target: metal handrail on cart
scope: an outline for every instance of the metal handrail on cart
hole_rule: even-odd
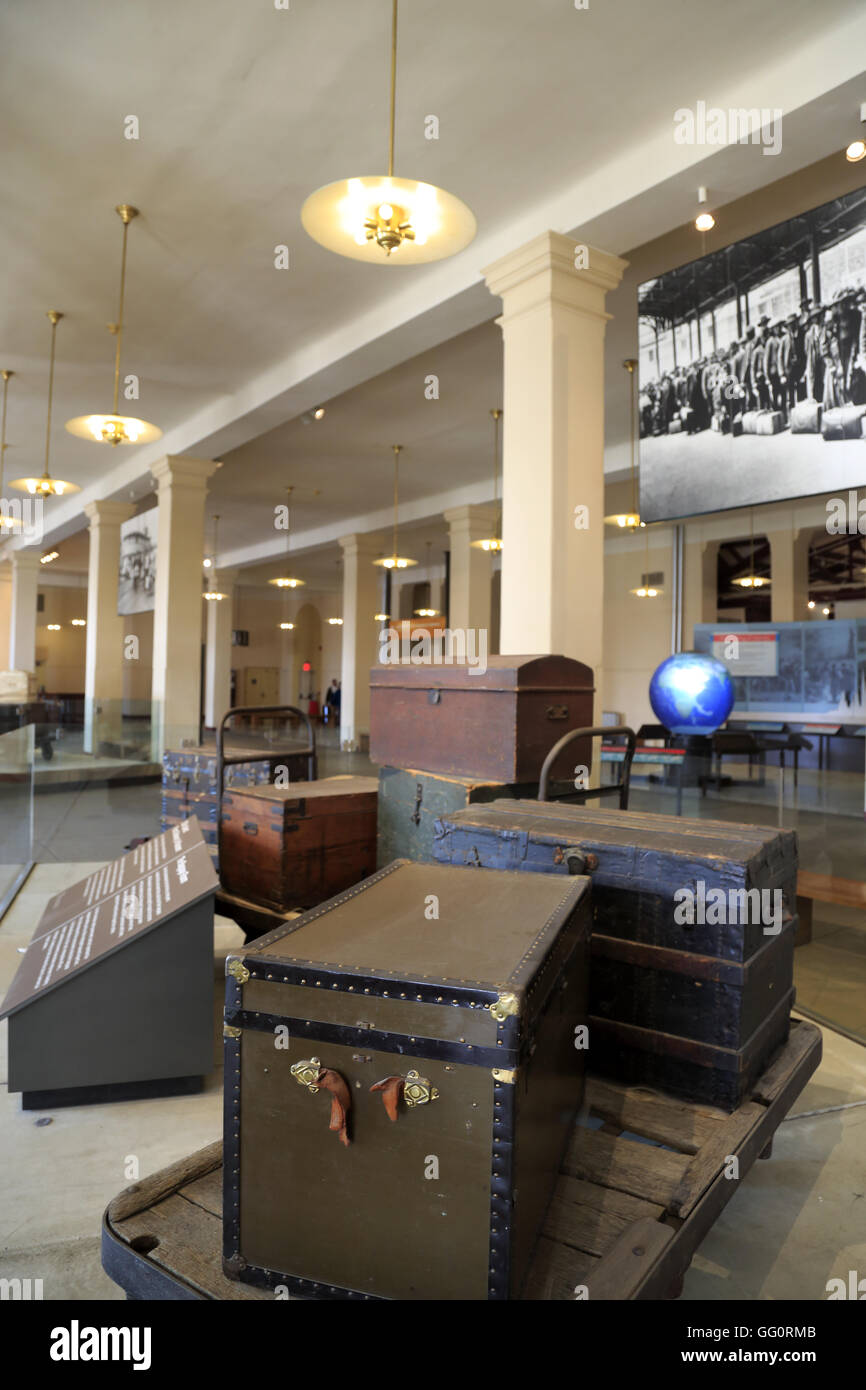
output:
[[[569,731],[551,748],[543,763],[539,779],[538,801],[547,801],[550,773],[560,754],[569,744],[583,738],[601,737],[606,738],[622,736],[627,740],[623,761],[623,769],[620,781],[609,785],[579,790],[582,797],[598,797],[620,793],[620,809],[627,810],[631,768],[636,746],[636,734],[629,726],[590,726]]]

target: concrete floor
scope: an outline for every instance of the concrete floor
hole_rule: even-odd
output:
[[[221,1014],[225,952],[242,944],[242,935],[234,925],[218,918],[214,932],[214,1069],[203,1092],[197,1096],[26,1113],[6,1086],[6,1024],[0,1025],[0,1171],[4,1173],[0,1220],[0,1277],[42,1278],[45,1299],[112,1300],[124,1295],[100,1270],[99,1239],[102,1212],[111,1198],[137,1176],[144,1176],[216,1139],[222,1130]],[[685,1300],[782,1299],[815,1300],[826,1296],[826,1280],[866,1268],[866,1048],[826,1030],[822,1065],[777,1133],[772,1160],[755,1165],[700,1248],[685,1282]],[[48,898],[64,885],[95,869],[96,863],[40,864],[0,925],[0,990],[5,991]]]

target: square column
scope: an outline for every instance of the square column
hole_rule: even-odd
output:
[[[124,661],[124,618],[118,614],[118,589],[121,524],[135,514],[135,505],[107,500],[86,504],[83,510],[89,521],[89,549],[85,675],[84,752],[98,754],[102,743],[117,743],[121,740]]]
[[[484,271],[489,290],[503,299],[502,327],[504,343],[503,446],[503,531],[500,652],[533,654],[554,653],[575,657],[593,668],[597,685],[594,721],[599,724],[603,702],[604,420],[604,371],[605,295],[619,284],[628,263],[612,255],[549,230]]]
[[[808,617],[807,607],[809,582],[809,550],[814,528],[802,530],[779,530],[766,532],[771,554],[771,622],[805,621]]]
[[[159,762],[168,739],[173,746],[186,739],[198,742],[201,710],[202,572],[207,481],[221,464],[217,462],[169,455],[151,468],[158,492],[158,525],[153,642],[152,703],[152,758]]]
[[[340,538],[343,555],[343,583],[340,736],[343,749],[360,748],[363,734],[369,736],[370,718],[370,668],[377,662],[379,627],[374,618],[380,603],[381,569],[372,563],[381,551],[381,545],[372,537],[353,534]]]
[[[9,669],[35,673],[35,649],[38,583],[41,570],[39,552],[17,551],[12,553],[12,587],[9,652]]]
[[[215,729],[231,705],[231,670],[232,654],[231,637],[234,613],[234,594],[238,570],[219,570],[216,577],[218,590],[226,595],[225,599],[206,601],[205,707],[205,725]]]
[[[493,537],[499,516],[499,508],[493,505],[464,505],[444,511],[444,518],[449,524],[450,546],[450,596],[448,620],[450,628],[484,630],[488,632],[488,650],[492,650],[489,635],[491,624],[491,594],[493,553],[476,547],[474,542]]]

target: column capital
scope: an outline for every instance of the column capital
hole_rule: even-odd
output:
[[[607,318],[603,311],[604,295],[619,285],[628,263],[617,256],[553,231],[546,231],[483,270],[488,289],[505,300],[503,319],[551,299],[573,309],[592,313]]]
[[[24,572],[40,572],[42,551],[21,550],[12,552],[13,573],[17,571]]]
[[[200,488],[205,491],[205,484],[215,471],[222,466],[221,462],[182,456],[168,455],[151,466],[150,472],[160,490],[178,485],[189,488]]]
[[[381,540],[376,534],[352,533],[345,536],[339,537],[339,544],[347,557],[367,557],[374,558],[383,552],[383,545]]]
[[[102,524],[119,525],[132,517],[135,513],[136,508],[135,504],[109,500],[97,500],[85,504],[83,510],[89,521],[91,530]]]
[[[491,536],[499,518],[499,507],[494,503],[466,504],[447,509],[443,513],[444,520],[448,523],[452,535],[456,532],[467,532],[470,540],[482,539]]]

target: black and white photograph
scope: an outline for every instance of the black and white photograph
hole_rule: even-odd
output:
[[[121,524],[120,531],[120,554],[118,588],[118,614],[122,616],[153,611],[157,546],[157,528],[158,508],[155,507]]]
[[[866,189],[860,189],[646,282],[639,287],[640,508],[642,519],[652,522],[856,487],[866,482]]]

